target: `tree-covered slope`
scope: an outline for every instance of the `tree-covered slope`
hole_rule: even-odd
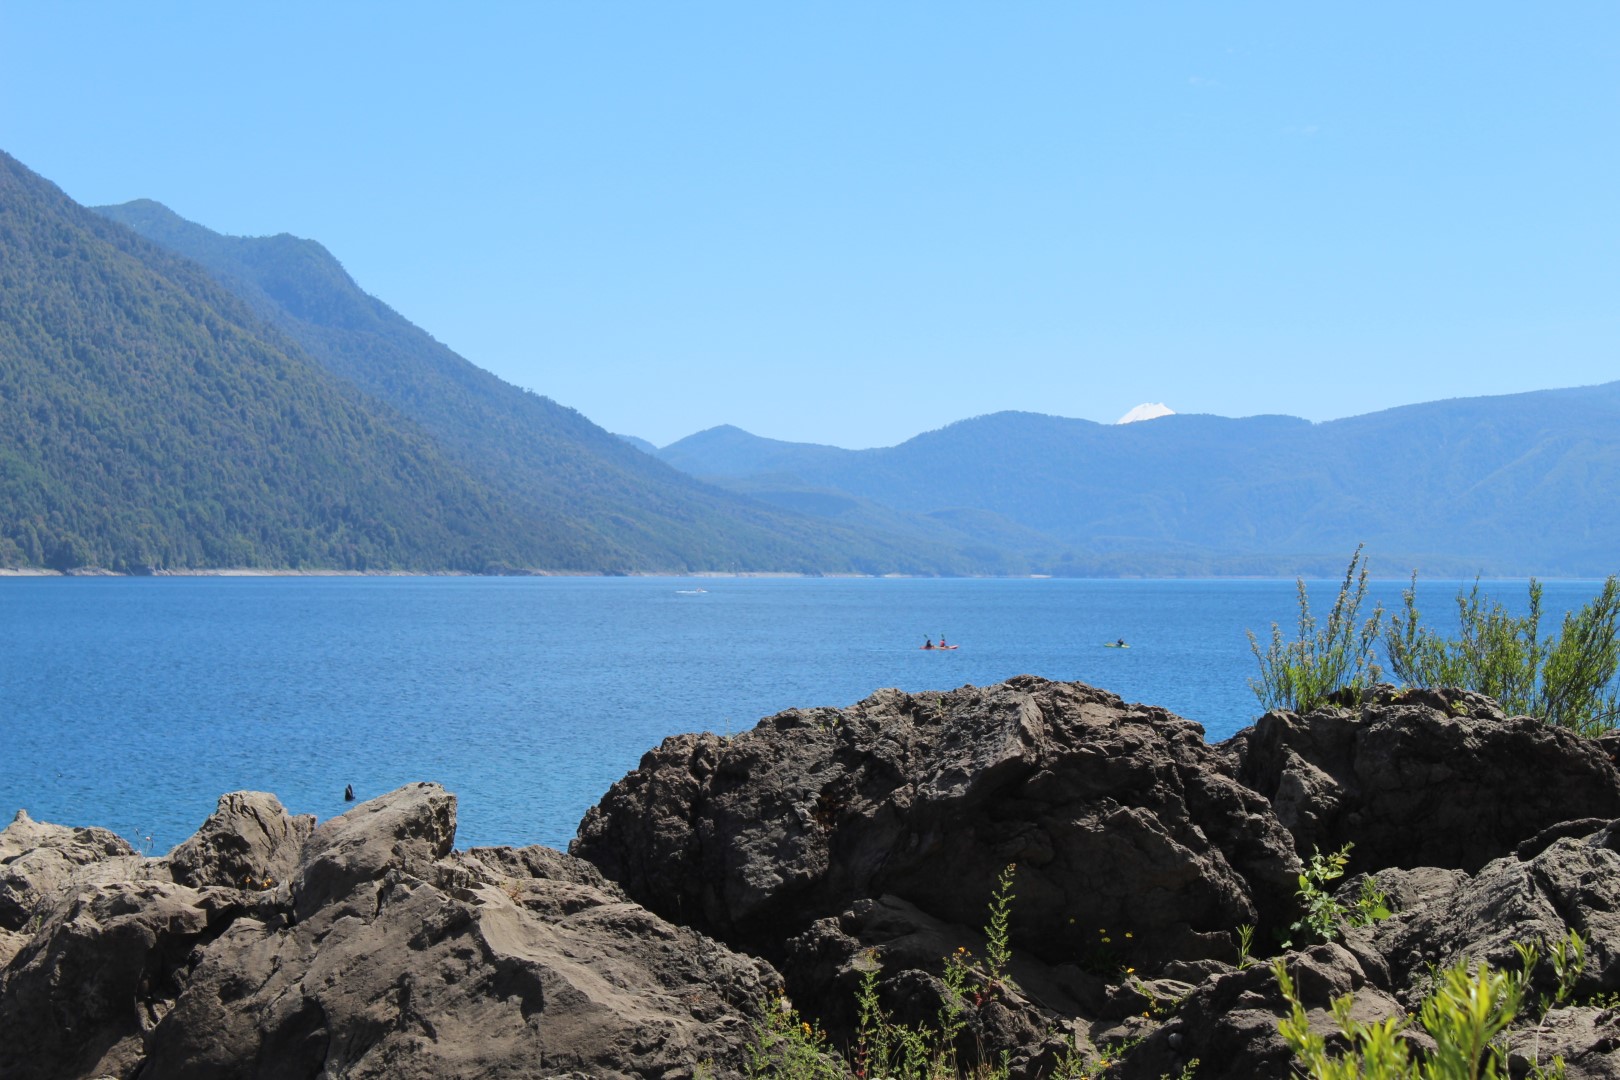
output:
[[[576,527],[546,534],[451,462],[414,425],[329,376],[201,270],[80,207],[11,157],[0,154],[0,562],[121,569],[206,567],[483,568],[494,562],[522,565],[597,565],[610,546]]]
[[[759,439],[732,428],[700,433],[660,450],[660,457],[694,473],[758,490],[839,492],[912,513],[985,512],[1050,537],[1064,552],[1054,572],[1153,573],[1288,573],[1329,568],[1364,541],[1386,567],[1418,566],[1435,573],[1605,575],[1620,559],[1620,384],[1430,403],[1320,424],[1287,417],[1225,418],[1180,414],[1128,425],[1107,425],[1029,413],[1000,413],[963,421],[887,449],[852,451]]]
[[[331,371],[422,425],[461,466],[502,492],[525,512],[544,517],[568,514],[627,554],[622,565],[636,569],[959,572],[1018,569],[996,550],[961,551],[967,540],[951,532],[885,531],[881,520],[817,518],[700,483],[546,397],[522,390],[475,366],[362,290],[322,245],[286,235],[258,238],[224,236],[183,219],[155,201],[141,200],[96,210],[204,267]]]

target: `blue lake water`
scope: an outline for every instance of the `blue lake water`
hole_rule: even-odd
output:
[[[346,783],[363,799],[417,779],[438,781],[460,797],[458,844],[567,844],[586,808],[665,736],[690,731],[736,732],[785,707],[850,704],[885,686],[914,691],[993,683],[1021,673],[1084,681],[1198,720],[1217,742],[1259,714],[1247,682],[1256,671],[1244,629],[1291,628],[1296,612],[1291,581],[1176,581],[566,578],[238,578],[98,579],[0,578],[0,823],[21,807],[38,820],[108,827],[158,854],[192,833],[226,790],[274,791],[295,813],[340,814]],[[1544,606],[1554,617],[1596,595],[1596,582],[1549,582]],[[1420,606],[1449,630],[1456,583],[1433,582],[1420,587]],[[1524,584],[1487,584],[1491,596],[1522,605]],[[943,634],[962,647],[955,652],[921,652],[923,638]],[[1373,589],[1388,608],[1398,604],[1402,582],[1380,582]],[[1338,582],[1321,582],[1311,592],[1324,613]],[[1133,644],[1129,651],[1101,647],[1119,636]]]

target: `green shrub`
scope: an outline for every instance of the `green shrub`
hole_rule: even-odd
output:
[[[1479,582],[1457,597],[1460,636],[1449,639],[1422,625],[1416,599],[1416,574],[1404,595],[1404,615],[1393,616],[1385,642],[1394,674],[1407,685],[1464,688],[1494,697],[1508,712],[1542,717],[1550,723],[1590,735],[1611,729],[1620,710],[1620,691],[1614,684],[1620,665],[1620,583],[1610,576],[1599,596],[1578,611],[1565,614],[1559,635],[1541,639],[1542,587],[1535,579],[1530,580],[1528,613],[1517,617],[1481,594]]]
[[[1379,605],[1367,621],[1358,626],[1356,621],[1368,587],[1368,571],[1359,545],[1354,553],[1326,625],[1320,627],[1311,612],[1304,579],[1297,579],[1299,614],[1297,640],[1286,642],[1278,625],[1273,623],[1269,647],[1263,653],[1254,632],[1247,632],[1252,650],[1260,666],[1260,677],[1249,683],[1264,708],[1304,712],[1323,704],[1334,692],[1343,689],[1359,690],[1376,681],[1381,673],[1374,657],[1383,613]]]
[[[1330,1010],[1350,1049],[1336,1057],[1329,1054],[1324,1037],[1314,1032],[1282,958],[1275,960],[1273,970],[1290,1012],[1279,1024],[1280,1033],[1298,1058],[1301,1074],[1311,1080],[1504,1080],[1509,1074],[1505,1041],[1499,1038],[1522,1013],[1530,977],[1541,955],[1538,946],[1514,943],[1523,965],[1519,973],[1494,969],[1481,962],[1472,972],[1466,960],[1436,973],[1434,988],[1420,1006],[1417,1021],[1433,1041],[1433,1050],[1421,1055],[1403,1035],[1412,1018],[1394,1017],[1370,1023],[1353,1018],[1353,995],[1345,994],[1331,1002]],[[1564,1002],[1579,975],[1584,958],[1584,940],[1572,931],[1551,950],[1559,988],[1555,1001]],[[1557,1056],[1544,1068],[1533,1051],[1527,1075],[1532,1080],[1552,1080],[1565,1076],[1565,1062]],[[1544,1000],[1539,1014],[1544,1017],[1548,1002]]]
[[[1358,897],[1351,905],[1340,902],[1326,886],[1343,876],[1353,843],[1346,843],[1341,849],[1328,855],[1316,850],[1311,861],[1299,876],[1296,894],[1303,908],[1300,918],[1290,925],[1291,939],[1281,943],[1284,947],[1337,940],[1345,926],[1364,926],[1390,917],[1391,913],[1387,896],[1370,876],[1363,879]]]

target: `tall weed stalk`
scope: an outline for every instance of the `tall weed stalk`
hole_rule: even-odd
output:
[[[1324,626],[1312,614],[1304,579],[1297,579],[1299,614],[1296,640],[1286,641],[1280,627],[1273,622],[1269,647],[1263,651],[1254,632],[1247,632],[1251,648],[1259,664],[1260,677],[1249,682],[1263,708],[1305,712],[1323,703],[1339,689],[1359,690],[1376,681],[1381,673],[1375,657],[1384,612],[1380,604],[1366,621],[1358,624],[1358,617],[1367,592],[1369,573],[1359,545],[1347,568],[1346,575]]]

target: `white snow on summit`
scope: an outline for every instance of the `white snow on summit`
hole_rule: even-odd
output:
[[[1174,411],[1162,403],[1143,403],[1131,409],[1115,423],[1119,425],[1148,420],[1169,415],[1175,415]]]

